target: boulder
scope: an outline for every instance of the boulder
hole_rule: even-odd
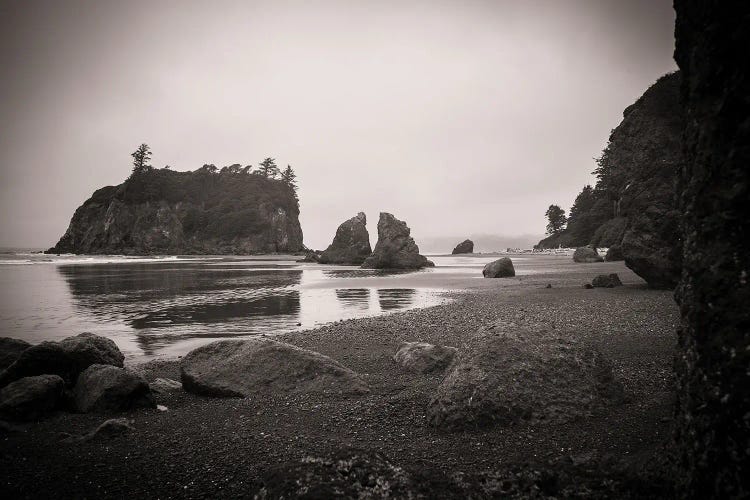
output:
[[[54,410],[60,402],[64,391],[64,382],[62,378],[56,375],[41,375],[37,376],[24,377],[7,385],[0,390],[0,416],[5,419],[24,421],[35,420]]]
[[[632,270],[646,281],[651,288],[662,289],[674,289],[680,278],[682,267],[682,261],[679,231],[679,215],[677,211],[668,207],[653,206],[632,218],[628,229],[624,234],[622,242],[622,252],[626,266]]]
[[[142,376],[130,370],[109,365],[102,365],[96,364],[90,366],[80,374],[74,388],[74,396],[76,409],[82,413],[121,411],[143,407],[156,407],[148,384]]]
[[[153,382],[149,383],[149,386],[152,392],[156,393],[165,394],[171,392],[177,391],[182,389],[182,384],[175,380],[167,378],[158,378]]]
[[[588,263],[603,262],[603,258],[600,256],[595,248],[587,247],[580,247],[575,250],[573,257],[574,262],[579,263]]]
[[[503,257],[503,258],[496,260],[485,265],[482,272],[485,278],[496,278],[511,277],[515,276],[515,271],[511,259],[507,257]]]
[[[366,228],[366,216],[362,211],[354,217],[342,223],[338,228],[332,243],[320,256],[320,263],[327,264],[361,265],[372,252],[369,239],[369,234]]]
[[[419,249],[410,234],[410,230],[406,223],[395,218],[392,214],[381,212],[378,224],[378,240],[373,252],[364,262],[361,267],[373,269],[417,269],[435,265],[419,253]]]
[[[29,343],[19,339],[4,337],[0,337],[0,370],[4,370],[18,359],[23,351],[32,346]]]
[[[124,360],[123,355],[112,340],[90,333],[83,333],[76,336],[69,337],[59,342],[46,341],[28,348],[22,352],[16,361],[0,374],[0,387],[23,377],[46,374],[55,374],[60,376],[67,384],[72,385],[77,379],[79,374],[92,364],[104,364],[122,367]]]
[[[460,243],[453,249],[452,254],[462,254],[473,253],[474,243],[469,238]]]
[[[457,351],[457,348],[436,345],[420,342],[403,342],[393,357],[394,361],[400,365],[405,370],[418,373],[427,373],[441,371],[448,367],[454,358]]]
[[[73,435],[68,437],[63,440],[64,443],[74,443],[87,441],[111,439],[131,432],[135,429],[131,425],[133,421],[126,418],[116,418],[107,420],[92,431],[84,435]]]
[[[538,331],[518,331],[514,325],[496,325],[495,329],[479,334],[476,340],[461,351],[438,388],[437,393],[429,405],[428,416],[432,426],[452,430],[508,426],[522,421],[535,420],[566,422],[588,414],[606,405],[623,402],[624,398],[622,386],[613,378],[610,364],[597,352]]]
[[[624,261],[624,256],[622,251],[622,247],[618,245],[609,247],[604,258],[606,262],[620,261]]]
[[[607,288],[611,288],[615,287],[622,286],[622,282],[620,281],[619,277],[615,272],[610,274],[602,274],[595,277],[592,281],[592,287],[596,288],[598,287]]]
[[[182,384],[185,390],[198,394],[219,397],[245,397],[253,395],[293,393],[309,393],[351,395],[360,395],[369,392],[367,385],[356,373],[324,355],[284,343],[261,337],[244,340],[227,340],[217,341],[193,350],[182,359],[180,364]]]

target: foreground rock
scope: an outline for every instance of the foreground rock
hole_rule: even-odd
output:
[[[67,384],[72,385],[76,380],[79,374],[92,364],[104,364],[122,367],[124,360],[123,355],[112,340],[90,333],[83,333],[76,336],[69,337],[59,342],[42,342],[23,351],[19,358],[0,375],[0,387],[23,377],[46,374],[55,374],[60,376]]]
[[[678,217],[666,211],[673,211],[667,208],[661,209],[654,207],[633,218],[629,227],[622,240],[622,253],[626,265],[646,281],[651,288],[664,289],[673,289],[679,281],[682,267],[682,260],[680,252],[681,247],[677,234]],[[665,234],[674,236],[673,240],[667,242]],[[671,228],[661,227],[669,224]]]
[[[494,278],[515,277],[515,271],[511,259],[507,257],[503,257],[503,258],[496,260],[485,265],[483,269],[483,276],[486,278]]]
[[[429,407],[428,414],[431,424],[437,427],[452,430],[508,426],[524,420],[541,420],[559,422],[567,422],[595,411],[603,406],[623,401],[623,388],[613,377],[610,365],[599,353],[570,342],[555,338],[538,331],[508,331],[483,334],[477,341],[461,352],[441,384]]]
[[[592,281],[592,287],[597,288],[597,287],[604,288],[611,288],[615,287],[622,286],[622,282],[620,281],[619,277],[615,272],[610,274],[604,274],[596,276]]]
[[[109,365],[91,365],[79,377],[74,389],[74,394],[76,409],[82,413],[122,411],[136,408],[147,407],[154,408],[155,404],[148,384],[143,377],[129,370]]]
[[[603,258],[599,255],[596,249],[588,247],[580,247],[575,250],[573,257],[574,262],[579,263],[590,263],[603,262]]]
[[[469,238],[460,243],[453,249],[452,254],[462,254],[473,253],[474,243]]]
[[[435,265],[419,253],[419,249],[410,234],[410,230],[406,223],[397,219],[392,214],[381,212],[378,224],[378,241],[373,252],[364,262],[361,267],[375,269],[417,269]]]
[[[29,343],[19,339],[5,337],[1,337],[0,340],[0,370],[4,370],[18,359],[23,351],[32,346]]]
[[[369,392],[367,385],[356,373],[324,355],[284,343],[264,338],[255,338],[246,340],[226,340],[214,342],[191,351],[181,361],[180,366],[182,383],[185,390],[199,394],[221,397],[244,397],[260,394],[311,393],[346,395],[360,395]]]
[[[62,441],[66,443],[72,443],[89,441],[110,439],[127,434],[133,431],[132,420],[125,418],[108,419],[92,431],[82,436],[70,436]]]
[[[358,215],[342,223],[338,228],[332,243],[320,256],[320,263],[328,264],[361,265],[372,252],[369,239],[369,234],[366,228],[366,216],[362,211]]]
[[[24,377],[9,384],[0,390],[0,417],[11,420],[24,421],[35,420],[54,410],[61,401],[64,388],[64,382],[62,378],[56,375],[38,375],[40,376]]]
[[[393,358],[395,362],[399,364],[405,370],[418,373],[429,373],[443,370],[448,367],[453,360],[457,352],[457,348],[436,345],[420,342],[403,342],[396,353]]]

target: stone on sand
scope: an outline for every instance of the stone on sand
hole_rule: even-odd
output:
[[[448,367],[454,358],[457,351],[456,347],[450,347],[437,345],[421,342],[403,342],[393,357],[394,361],[400,365],[405,370],[418,373],[427,373],[441,371]]]
[[[24,377],[9,384],[0,390],[0,417],[10,420],[23,421],[35,420],[54,410],[61,401],[64,389],[64,382],[62,378],[56,375],[37,375],[39,376]]]
[[[622,286],[622,282],[620,281],[619,276],[615,273],[611,273],[609,274],[602,274],[595,277],[592,281],[592,286],[595,288],[611,288],[615,287]]]
[[[77,410],[84,413],[121,411],[144,407],[154,408],[155,404],[148,384],[142,376],[130,370],[109,365],[102,365],[96,364],[90,366],[79,376],[74,388],[74,397]]]
[[[503,258],[496,260],[485,265],[482,272],[485,278],[492,278],[515,277],[515,272],[514,267],[510,258],[504,256]]]

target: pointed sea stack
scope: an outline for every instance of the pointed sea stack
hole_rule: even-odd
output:
[[[419,253],[419,248],[410,235],[410,228],[402,221],[395,218],[392,214],[381,212],[378,224],[378,240],[373,252],[364,262],[361,267],[375,269],[418,269],[435,265]]]
[[[330,246],[320,255],[319,262],[323,264],[333,264],[356,265],[361,265],[372,252],[369,239],[369,234],[366,228],[366,216],[362,211],[354,217],[342,223],[338,228],[335,236]]]
[[[452,254],[469,254],[473,253],[474,243],[469,238],[460,243],[453,249]]]

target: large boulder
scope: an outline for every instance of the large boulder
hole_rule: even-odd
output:
[[[580,247],[575,250],[573,257],[573,261],[577,263],[590,263],[603,262],[603,258],[600,256],[595,248],[587,247]]]
[[[19,339],[4,337],[0,337],[0,371],[5,369],[16,361],[23,351],[32,346],[29,343]]]
[[[323,264],[333,264],[356,265],[361,265],[372,252],[369,239],[369,234],[366,228],[366,216],[362,211],[354,217],[342,223],[338,228],[332,243],[320,256],[319,262]]]
[[[473,253],[474,243],[469,238],[460,243],[453,249],[452,254],[462,254]]]
[[[651,288],[664,289],[673,289],[679,281],[682,267],[681,247],[679,233],[679,216],[675,209],[656,205],[650,207],[640,214],[633,216],[629,226],[623,237],[622,244],[622,253],[627,266],[646,281]]]
[[[417,269],[430,266],[434,264],[419,253],[419,249],[410,234],[410,228],[402,221],[395,218],[392,214],[381,212],[378,224],[378,240],[373,252],[364,262],[361,267],[375,269]]]
[[[62,378],[56,375],[41,375],[37,376],[25,377],[8,384],[0,390],[0,416],[7,419],[25,421],[38,419],[56,408],[61,400],[64,389],[64,382]]]
[[[448,367],[456,355],[457,349],[454,347],[443,346],[420,342],[403,342],[393,357],[394,361],[407,371],[419,373],[427,373],[441,371]]]
[[[436,395],[429,405],[428,414],[431,424],[440,428],[452,430],[506,426],[525,420],[539,420],[559,422],[571,421],[606,405],[623,401],[623,388],[614,380],[610,364],[597,352],[538,331],[510,331],[516,327],[498,325],[494,330],[481,333],[476,340],[459,353],[458,357],[438,388]]]
[[[324,355],[284,343],[264,338],[253,338],[245,340],[227,340],[217,341],[193,350],[182,359],[180,364],[182,384],[185,390],[199,394],[220,397],[244,397],[261,394],[304,393],[359,395],[369,392],[367,385],[356,373]]]
[[[76,336],[69,337],[59,342],[53,342],[47,341],[31,347],[23,351],[16,361],[0,374],[0,387],[23,377],[46,374],[56,374],[63,378],[67,384],[72,385],[77,379],[79,374],[92,364],[103,364],[123,367],[124,357],[113,340],[90,333],[83,333]]]
[[[482,272],[485,278],[492,278],[515,277],[515,272],[511,259],[507,257],[503,257],[503,258],[496,260],[485,265]]]
[[[74,396],[76,409],[81,413],[122,411],[142,407],[156,407],[148,384],[144,378],[138,374],[129,370],[109,365],[102,365],[96,364],[90,366],[80,374],[74,388]]]

